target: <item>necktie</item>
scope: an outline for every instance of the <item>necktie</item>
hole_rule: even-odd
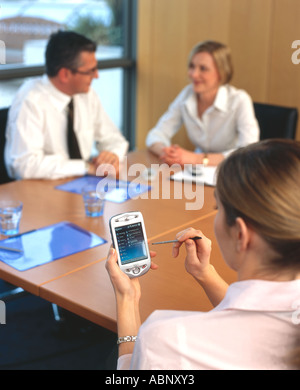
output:
[[[67,125],[67,137],[68,147],[70,159],[82,159],[76,135],[74,131],[74,113],[73,100],[72,98],[68,106]]]

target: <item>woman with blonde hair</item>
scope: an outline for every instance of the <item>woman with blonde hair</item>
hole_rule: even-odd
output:
[[[228,286],[210,262],[211,242],[202,231],[190,228],[176,234],[178,242],[173,245],[173,257],[177,257],[181,246],[185,244],[186,251],[185,268],[205,291],[215,308],[208,312],[168,311],[156,311],[140,326],[138,305],[141,293],[138,279],[131,280],[118,269],[115,251],[110,251],[106,264],[116,295],[119,337],[136,336],[119,345],[119,368],[146,369],[290,369],[299,365],[299,341],[300,327],[298,313],[300,309],[300,147],[299,142],[288,140],[267,140],[244,147],[234,152],[220,164],[215,193],[217,212],[214,225],[215,235],[225,261],[237,274],[237,282]],[[202,235],[202,240],[190,240],[197,235]]]
[[[246,91],[237,89],[229,84],[233,75],[233,68],[230,50],[227,45],[213,41],[205,41],[196,45],[192,50],[188,59],[188,76],[190,80],[190,84],[184,88],[172,103],[166,113],[161,117],[156,125],[149,133],[146,140],[147,148],[160,157],[161,161],[171,165],[177,163],[181,165],[203,163],[215,166],[234,150],[259,140],[259,128],[254,112],[252,100]],[[183,124],[190,140],[196,149],[196,153],[185,149],[177,145],[171,144],[173,136],[178,132]]]

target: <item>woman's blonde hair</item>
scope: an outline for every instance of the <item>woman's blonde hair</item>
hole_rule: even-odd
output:
[[[222,162],[218,170],[218,176],[216,189],[218,197],[224,207],[227,223],[230,227],[234,224],[237,217],[242,217],[275,251],[277,255],[272,264],[280,268],[289,267],[300,269],[300,143],[292,140],[265,140],[237,150]]]
[[[189,55],[188,60],[188,66],[190,66],[193,57],[197,54],[203,52],[209,53],[213,58],[219,74],[220,76],[220,81],[221,85],[228,84],[231,80],[233,76],[233,68],[231,54],[229,47],[225,44],[214,41],[207,40],[199,43],[192,49]]]

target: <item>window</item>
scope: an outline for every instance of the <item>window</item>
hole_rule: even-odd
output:
[[[44,73],[44,53],[48,38],[55,31],[63,29],[76,31],[96,41],[98,46],[96,55],[100,72],[100,78],[93,81],[93,88],[97,91],[104,106],[111,118],[130,142],[131,146],[134,146],[135,69],[136,9],[138,0],[120,0],[76,1],[59,0],[51,1],[40,0],[30,1],[7,1],[0,2],[0,108],[9,106],[17,90],[26,78],[39,76]]]

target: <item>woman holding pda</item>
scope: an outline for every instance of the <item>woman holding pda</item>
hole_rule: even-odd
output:
[[[215,193],[217,212],[214,225],[215,235],[225,261],[237,274],[237,281],[229,286],[219,275],[210,262],[211,242],[202,231],[189,228],[176,234],[177,241],[173,246],[173,257],[177,257],[183,243],[186,251],[185,268],[205,291],[215,309],[208,312],[171,311],[155,311],[140,327],[139,304],[141,293],[138,279],[129,279],[118,267],[115,251],[111,248],[106,265],[116,294],[118,325],[118,336],[127,342],[120,343],[118,365],[119,369],[177,369],[290,369],[300,365],[300,320],[299,316],[300,302],[300,181],[300,143],[289,140],[267,140],[236,150],[220,164]],[[195,241],[190,239],[200,235],[203,239]]]
[[[146,144],[151,151],[160,157],[161,161],[171,165],[177,163],[182,164],[202,164],[217,165],[234,150],[259,140],[259,128],[254,112],[252,100],[246,92],[229,85],[233,75],[233,68],[230,50],[226,45],[213,41],[204,41],[195,46],[190,53],[188,61],[188,76],[191,83],[185,87],[171,104],[168,110],[159,120],[157,124],[148,134]],[[176,145],[171,144],[172,137],[178,132],[183,124],[190,140],[195,146],[195,153]]]

